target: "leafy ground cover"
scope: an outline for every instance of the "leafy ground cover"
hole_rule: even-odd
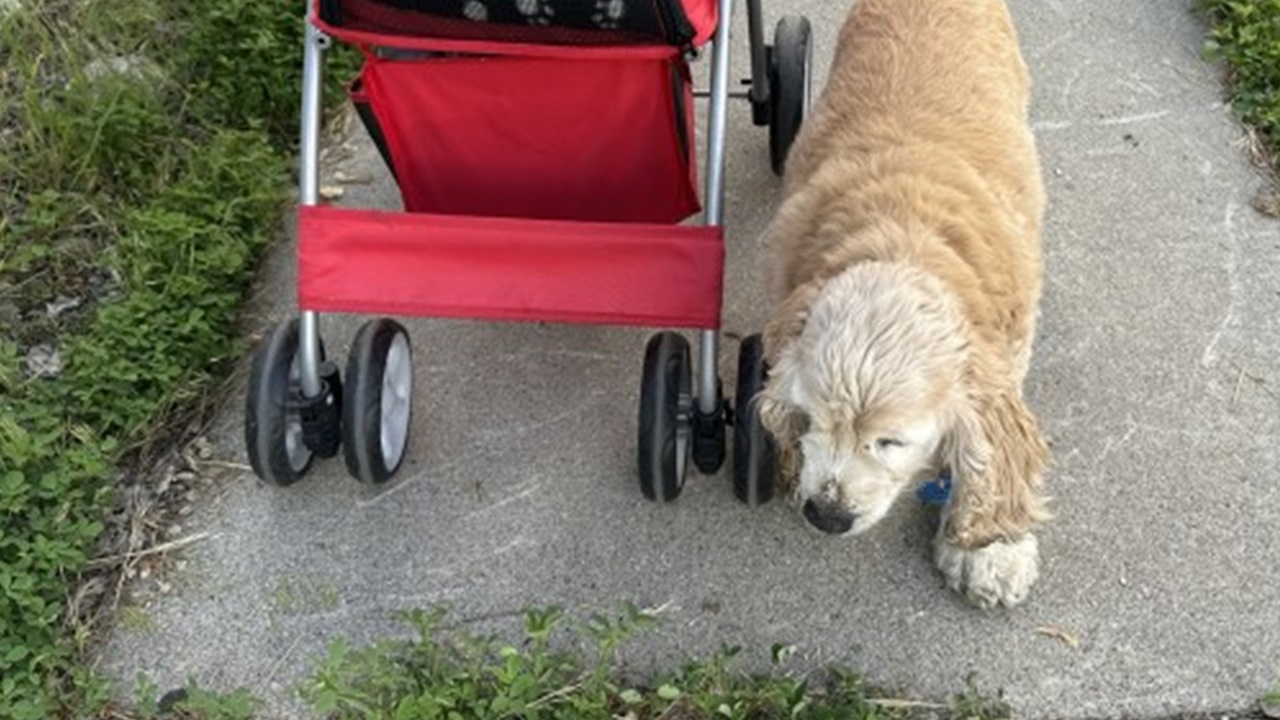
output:
[[[234,322],[260,253],[276,232],[288,193],[291,138],[295,135],[302,5],[225,0],[210,4],[159,0],[17,0],[0,4],[0,716],[32,719],[79,713],[99,702],[104,688],[77,662],[92,633],[102,588],[111,584],[87,571],[91,555],[111,550],[114,513],[136,476],[131,470],[142,450],[164,440],[174,421],[197,410],[199,398],[244,349]]]
[[[1246,124],[1253,138],[1252,151],[1257,165],[1268,175],[1270,187],[1260,193],[1254,204],[1259,211],[1272,216],[1280,216],[1280,185],[1276,180],[1280,155],[1280,0],[1200,0],[1200,6],[1211,24],[1205,50],[1210,58],[1223,61],[1228,69],[1228,90],[1233,107]]]

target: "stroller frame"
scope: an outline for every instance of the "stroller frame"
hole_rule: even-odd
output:
[[[350,447],[353,440],[341,430],[343,394],[335,365],[325,360],[320,331],[321,310],[300,307],[293,336],[283,339],[284,360],[260,348],[251,380],[246,438],[255,472],[268,483],[288,485],[306,471],[311,454],[330,458],[344,441]],[[725,424],[735,422],[735,413],[723,393],[718,373],[720,341],[718,320],[715,327],[698,330],[696,386],[688,381],[657,389],[660,403],[673,404],[675,428],[667,428],[659,418],[657,432],[675,436],[674,456],[656,460],[672,467],[646,470],[645,449],[641,448],[641,484],[646,496],[659,501],[671,501],[680,493],[690,450],[696,466],[705,473],[715,472],[725,459]],[[809,100],[810,47],[807,21],[802,20],[803,38],[778,52],[765,44],[761,0],[747,0],[751,56],[750,102],[755,125],[770,125],[775,173],[798,127]],[[711,66],[702,216],[703,226],[721,228],[724,220],[725,155],[728,102],[733,95],[729,89],[731,28],[735,0],[717,0],[718,16],[711,42]],[[322,0],[309,0],[305,29],[300,126],[299,207],[320,205],[320,148],[324,54],[333,40],[313,20]],[[771,494],[773,450],[748,408],[749,398],[739,397],[736,418],[739,442],[750,456],[747,480],[734,479],[739,498],[753,505],[767,500]],[[272,426],[271,410],[263,395],[284,396],[291,425],[279,433],[267,432],[273,442],[283,442],[287,468],[281,471],[263,440],[264,426]],[[802,106],[788,117],[789,106],[782,108],[782,122],[778,120],[779,95],[796,95],[796,72],[803,72]],[[360,480],[379,482],[388,479],[398,466],[400,458],[382,472],[358,472],[347,447],[348,466]],[[654,353],[667,358],[677,350],[656,348],[676,335],[668,331],[652,337],[646,359],[646,374]],[[751,379],[759,387],[767,370],[756,357]],[[292,390],[274,387],[268,376],[287,377]],[[641,443],[645,442],[646,409],[642,398]],[[649,392],[650,379],[647,375],[642,395]],[[268,366],[286,364],[286,373]],[[783,42],[783,27],[779,24],[778,42]],[[783,18],[795,27],[797,18]],[[744,392],[742,376],[737,390]]]

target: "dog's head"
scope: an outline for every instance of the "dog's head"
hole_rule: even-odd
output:
[[[937,278],[904,263],[869,262],[856,264],[835,277],[798,287],[766,330],[766,350],[774,363],[758,403],[762,422],[779,441],[799,448],[799,466],[795,498],[809,524],[831,534],[857,534],[879,522],[904,490],[950,466],[960,482],[973,482],[993,466],[993,448],[1007,442],[980,414],[989,410],[990,389],[979,380],[984,371],[975,367],[970,328],[957,302]],[[1008,412],[1026,413],[1015,391]]]

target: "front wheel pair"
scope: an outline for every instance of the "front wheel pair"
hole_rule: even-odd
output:
[[[381,483],[391,479],[404,460],[412,414],[412,354],[407,331],[396,321],[382,317],[365,323],[357,332],[348,356],[344,384],[335,364],[324,360],[324,345],[320,345],[321,395],[310,399],[302,393],[298,318],[293,318],[277,324],[259,345],[252,364],[246,399],[245,443],[251,466],[259,478],[272,485],[287,486],[299,481],[311,468],[314,457],[332,457],[341,448],[349,473],[362,482]]]
[[[683,336],[671,331],[653,335],[647,346],[642,374],[639,415],[638,456],[640,487],[645,498],[658,501],[672,501],[681,494],[690,462],[693,445],[696,401],[692,391],[692,370],[689,345]],[[776,455],[772,439],[761,424],[754,400],[763,388],[768,369],[763,357],[763,346],[759,334],[745,338],[740,348],[736,406],[731,416],[734,427],[733,484],[736,498],[752,507],[762,504],[772,498],[776,469]],[[699,468],[705,472],[714,472],[719,465]],[[725,417],[716,420],[723,424]]]

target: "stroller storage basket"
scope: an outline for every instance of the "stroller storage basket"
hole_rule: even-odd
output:
[[[687,66],[678,58],[571,59],[494,56],[437,56],[413,59],[389,58],[371,54],[351,95],[358,106],[368,103],[362,117],[377,124],[369,129],[383,140],[387,162],[396,176],[406,211],[469,215],[620,222],[677,223],[698,210],[690,92]]]

